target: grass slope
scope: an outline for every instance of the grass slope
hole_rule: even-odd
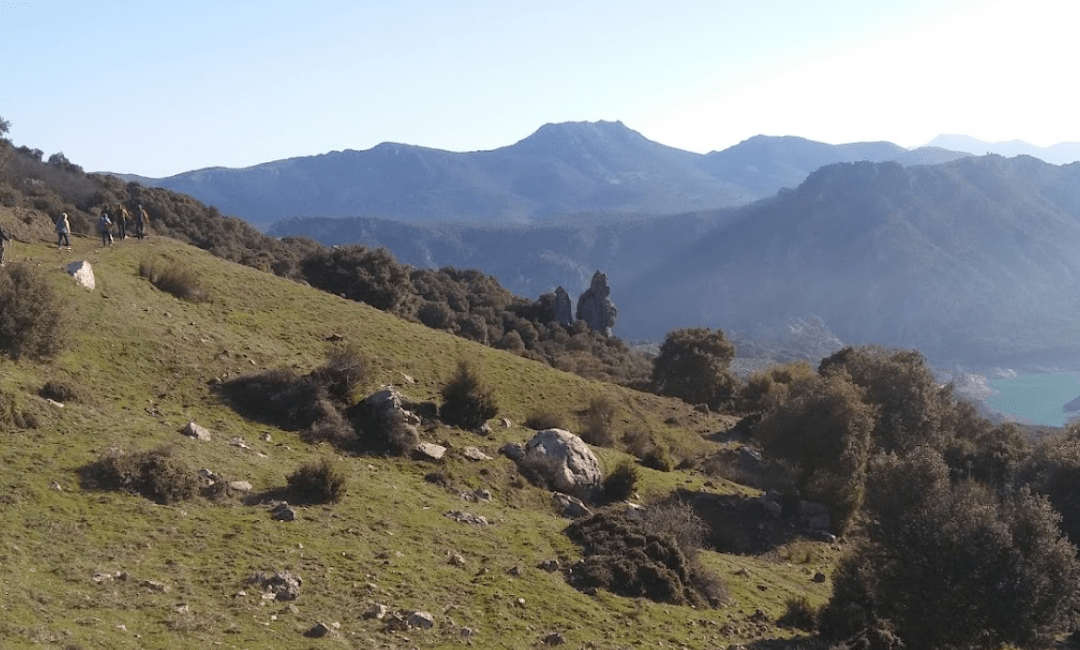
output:
[[[724,418],[697,413],[682,403],[597,383],[394,318],[377,310],[216,258],[200,250],[159,237],[101,248],[92,240],[74,240],[75,250],[61,252],[42,244],[15,243],[10,260],[40,266],[73,309],[68,351],[48,364],[0,359],[0,396],[39,421],[37,429],[0,429],[0,647],[64,648],[532,647],[553,631],[561,631],[571,647],[713,647],[786,633],[746,623],[757,608],[775,620],[790,595],[823,603],[829,586],[810,582],[811,574],[830,565],[833,550],[806,542],[762,558],[704,553],[703,561],[730,582],[734,602],[720,610],[697,610],[600,593],[592,598],[571,588],[561,575],[536,568],[549,557],[571,565],[581,554],[562,532],[569,521],[556,517],[548,494],[521,481],[512,463],[496,452],[505,441],[525,441],[532,432],[516,424],[486,437],[446,427],[425,433],[425,439],[451,446],[441,466],[412,460],[343,456],[328,446],[308,445],[295,434],[243,419],[222,403],[212,388],[213,380],[287,365],[304,372],[322,363],[330,334],[342,335],[376,361],[378,383],[395,383],[412,400],[437,400],[438,390],[462,356],[473,361],[496,392],[503,415],[518,424],[537,408],[566,414],[570,423],[593,395],[607,394],[621,407],[616,429],[644,429],[685,457],[717,446],[702,435],[730,425]],[[135,453],[165,445],[190,465],[253,484],[255,492],[278,489],[301,463],[325,457],[334,459],[348,476],[347,495],[336,505],[302,507],[295,522],[272,522],[267,506],[199,499],[164,507],[139,496],[81,488],[79,470],[112,447]],[[195,272],[212,299],[188,304],[158,290],[138,275],[139,262],[174,264]],[[642,469],[641,496],[662,496],[675,488],[737,491],[745,488],[689,472],[660,473]],[[300,597],[290,604],[265,599],[245,580],[256,572],[288,570],[304,579]],[[434,629],[385,632],[382,623],[359,616],[373,604],[432,612]],[[79,399],[57,407],[36,396],[45,381],[63,381],[77,388]],[[66,262],[86,259],[93,265],[98,284],[93,292],[79,287],[62,271]],[[435,470],[459,491],[484,487],[495,497],[488,503],[467,503],[456,493],[424,479]],[[494,523],[484,528],[451,521],[444,514],[455,509],[482,515]],[[213,440],[201,443],[178,433],[190,419],[212,430]],[[302,635],[317,622],[339,625],[329,637],[316,640]],[[476,464],[456,452],[475,444],[494,459]],[[599,448],[600,458],[609,469],[626,455]],[[462,567],[448,562],[455,553],[466,559]]]

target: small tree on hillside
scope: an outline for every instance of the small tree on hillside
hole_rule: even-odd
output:
[[[871,650],[900,648],[944,648],[988,650],[1008,645],[1024,648],[1045,647],[1076,624],[1080,570],[1075,548],[1064,539],[1057,527],[1058,517],[1046,499],[1021,490],[999,498],[974,480],[951,484],[948,467],[937,452],[923,447],[906,457],[882,456],[871,462],[865,500],[866,536],[841,562],[834,579],[834,594],[821,616],[822,633],[830,640],[852,641]]]
[[[863,401],[863,391],[842,376],[823,378],[816,375],[809,375],[793,381],[787,387],[786,399],[778,402],[766,412],[753,431],[753,437],[759,441],[769,455],[786,461],[794,470],[796,487],[806,496],[826,503],[835,509],[837,530],[844,533],[852,522],[862,500],[870,445],[870,436],[875,420],[875,410]]]
[[[439,411],[441,417],[445,422],[467,429],[479,428],[498,413],[498,405],[493,391],[484,385],[478,373],[469,362],[463,359],[459,361],[455,373],[440,392],[444,402]]]
[[[686,328],[672,331],[668,333],[654,362],[651,380],[653,389],[657,394],[675,397],[692,404],[707,404],[714,409],[729,402],[738,382],[726,371],[735,354],[735,348],[720,329],[712,330],[708,328]]]

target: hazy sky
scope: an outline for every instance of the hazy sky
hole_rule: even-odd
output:
[[[1080,4],[1071,0],[895,0],[648,0],[293,0],[0,1],[0,115],[12,123],[11,140],[49,153],[61,152],[85,169],[163,176],[209,166],[241,167],[288,157],[371,147],[386,140],[464,152],[514,144],[548,121],[619,120],[652,140],[697,152],[724,149],[756,134],[795,135],[832,143],[881,139],[916,147],[943,133],[960,133],[991,141],[1021,139],[1041,146],[1080,139],[1075,34]]]

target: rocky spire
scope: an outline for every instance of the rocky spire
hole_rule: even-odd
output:
[[[617,317],[617,309],[609,297],[610,293],[606,276],[598,270],[593,276],[589,289],[582,293],[578,300],[576,313],[577,319],[585,321],[593,330],[601,333],[606,336],[610,336]]]

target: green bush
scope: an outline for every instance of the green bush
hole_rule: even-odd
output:
[[[193,270],[179,267],[174,263],[160,260],[156,263],[140,262],[139,269],[139,275],[147,279],[157,288],[185,301],[197,303],[209,301],[209,295],[207,291],[202,285],[197,275]]]
[[[549,429],[566,429],[565,420],[563,416],[550,410],[537,409],[529,413],[524,422],[525,426],[538,431]]]
[[[652,388],[657,394],[679,398],[691,404],[704,404],[713,409],[719,409],[730,404],[738,388],[738,381],[726,370],[735,354],[735,348],[721,330],[711,330],[707,328],[686,328],[672,331],[668,333],[654,362],[651,380]]]
[[[597,446],[608,447],[612,445],[615,439],[614,423],[617,412],[617,405],[615,401],[606,395],[596,395],[591,398],[588,405],[583,414],[583,429],[580,436],[586,443]]]
[[[671,472],[675,465],[667,446],[653,444],[646,452],[641,459],[642,465],[648,468],[664,472]]]
[[[302,465],[292,474],[287,477],[287,483],[294,501],[299,503],[322,504],[336,503],[346,494],[346,478],[329,460],[324,459],[319,461],[306,463]]]
[[[72,385],[68,383],[59,381],[48,381],[42,387],[38,393],[42,398],[49,399],[62,403],[79,400],[79,391]]]
[[[24,263],[16,263],[0,269],[0,352],[6,353],[14,359],[24,358],[43,359],[57,355],[62,351],[70,337],[67,329],[69,306],[53,289],[41,271]]]
[[[345,407],[352,403],[359,389],[371,383],[373,364],[355,345],[334,345],[328,352],[326,362],[312,373],[313,378],[324,388],[331,399]]]
[[[445,422],[466,429],[476,429],[498,414],[498,405],[493,391],[484,385],[478,373],[468,361],[460,360],[455,373],[440,391],[443,402],[439,410],[440,416]]]
[[[874,423],[874,409],[863,401],[863,391],[841,375],[824,378],[811,375],[795,381],[789,386],[786,399],[770,408],[752,430],[752,434],[770,457],[781,459],[792,467],[796,486],[804,496],[827,504],[833,508],[838,532],[845,532],[853,522],[861,503],[866,475],[866,465],[870,450],[870,438]]]
[[[834,594],[819,619],[824,636],[831,640],[865,639],[870,650],[895,647],[898,640],[907,648],[972,648],[988,650],[1004,646],[1047,647],[1076,624],[1080,568],[1075,549],[1058,531],[1058,517],[1047,500],[1020,488],[1000,497],[972,480],[951,484],[948,466],[937,452],[923,447],[907,457],[881,456],[872,461],[867,481],[865,538],[843,557],[833,578]]]
[[[613,502],[628,500],[634,494],[640,476],[636,464],[628,460],[623,460],[616,466],[614,470],[604,477],[602,485],[602,496],[606,501]]]
[[[195,497],[199,493],[200,480],[196,472],[186,463],[176,456],[170,447],[161,447],[149,451],[127,454],[112,450],[83,470],[87,487],[111,490],[122,490],[141,495],[158,503],[166,505],[181,502]]]

